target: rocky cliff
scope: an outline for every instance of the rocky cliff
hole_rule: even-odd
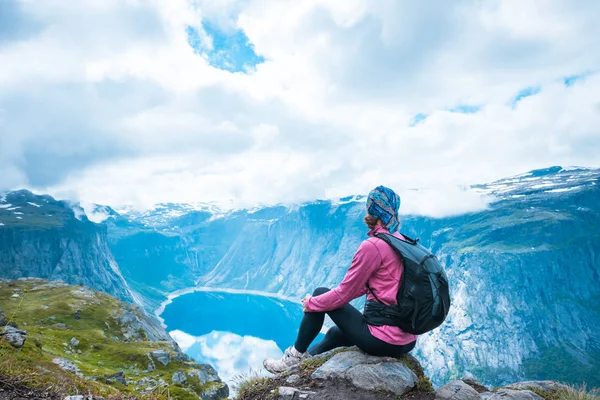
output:
[[[82,284],[111,294],[127,301],[133,301],[132,295],[108,246],[106,226],[91,222],[79,208],[54,199],[49,196],[40,196],[24,191],[10,192],[0,198],[0,278],[13,279],[24,277],[37,277],[52,280],[61,280],[73,284]]]

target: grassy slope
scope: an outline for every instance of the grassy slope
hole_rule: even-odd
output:
[[[186,371],[196,368],[192,363],[173,360],[165,367],[155,360],[156,370],[152,372],[142,372],[148,365],[147,353],[159,349],[172,351],[170,343],[141,341],[125,342],[122,330],[116,317],[121,311],[122,302],[110,296],[96,291],[91,299],[81,294],[78,287],[71,286],[51,289],[33,290],[37,283],[29,281],[9,281],[0,282],[0,306],[8,316],[23,329],[27,330],[27,340],[22,349],[14,349],[4,341],[0,341],[0,375],[11,376],[30,386],[45,389],[51,386],[61,394],[87,393],[116,398],[139,396],[134,384],[125,385],[103,383],[103,378],[119,371],[124,371],[128,380],[136,381],[144,377],[161,378],[170,384],[173,373],[179,370]],[[198,378],[189,378],[183,386],[172,385],[157,390],[147,398],[158,398],[199,399],[198,393],[207,388],[199,385]],[[98,377],[96,382],[84,379],[63,370],[51,361],[57,356],[74,362],[85,377]],[[71,354],[66,352],[72,350],[68,344],[73,337],[80,341]],[[57,328],[56,323],[65,323],[68,329]],[[75,320],[74,312],[80,310],[81,319]],[[11,297],[16,291],[21,297]]]

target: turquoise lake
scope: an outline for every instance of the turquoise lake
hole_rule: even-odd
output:
[[[198,362],[212,364],[225,382],[230,383],[234,376],[254,371],[263,374],[262,360],[267,357],[279,358],[287,347],[294,344],[303,312],[300,304],[276,298],[252,294],[237,294],[218,292],[195,292],[176,297],[165,309],[161,315],[169,333],[178,343],[184,352]]]

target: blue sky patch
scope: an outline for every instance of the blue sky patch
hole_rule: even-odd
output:
[[[420,123],[425,120],[428,116],[428,115],[421,113],[419,113],[415,115],[409,125],[412,127]]]
[[[194,49],[196,53],[206,57],[210,65],[214,67],[232,72],[248,72],[254,70],[257,65],[265,61],[264,57],[256,54],[253,45],[249,40],[243,30],[239,29],[232,32],[226,32],[220,29],[215,25],[209,22],[203,22],[202,26],[207,35],[211,37],[213,44],[212,49],[205,46],[201,38],[197,29],[189,26],[185,29],[188,37],[188,42]]]
[[[482,107],[471,105],[460,105],[448,110],[451,112],[457,113],[472,114],[477,113],[481,108]]]
[[[589,75],[586,73],[582,73],[584,74],[578,74],[566,77],[563,80],[564,84],[568,87],[573,85],[577,82],[582,80]]]
[[[534,86],[523,89],[517,93],[512,102],[513,107],[517,103],[524,98],[532,96],[537,94],[541,92],[541,87],[539,86]]]

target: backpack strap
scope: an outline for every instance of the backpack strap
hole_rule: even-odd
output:
[[[384,303],[380,301],[380,300],[376,295],[368,283],[367,281],[366,285],[366,289],[367,288],[377,301],[378,302],[382,304],[384,304]]]
[[[391,242],[389,236],[394,236],[390,234],[379,233],[374,236],[384,241],[393,248],[394,247]],[[419,241],[419,239],[413,239],[403,234],[401,234],[404,239],[398,238],[396,239],[399,239],[412,245],[416,245]],[[366,286],[367,289],[379,303],[384,304],[377,296],[374,292],[367,281]]]

